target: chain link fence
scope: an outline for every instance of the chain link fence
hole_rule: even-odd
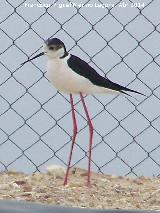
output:
[[[99,172],[121,175],[145,176],[160,176],[160,80],[160,18],[159,14],[160,4],[159,0],[147,0],[143,1],[129,0],[122,1],[118,0],[81,0],[81,2],[65,0],[54,1],[22,0],[1,0],[0,5],[1,9],[0,22],[0,106],[0,171],[13,169],[30,173],[37,171],[44,171],[47,165],[54,164],[66,165],[68,155],[70,147],[72,131],[71,112],[68,96],[57,91],[48,82],[45,77],[46,59],[42,57],[21,67],[20,64],[25,60],[40,51],[44,40],[49,37],[57,37],[63,40],[69,52],[77,55],[85,60],[101,74],[118,83],[146,94],[147,98],[138,96],[138,101],[124,96],[102,95],[86,96],[85,99],[89,109],[94,126],[94,137],[92,169]],[[75,104],[79,130],[72,165],[86,168],[88,155],[88,126],[80,101],[79,97],[75,96]]]

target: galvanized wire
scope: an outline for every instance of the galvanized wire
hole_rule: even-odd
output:
[[[35,87],[45,79],[45,69],[38,65],[38,62],[31,62],[32,66],[37,72],[37,77],[33,78],[33,82],[27,84],[24,80],[19,77],[22,67],[16,64],[11,70],[8,60],[4,60],[10,53],[15,48],[17,52],[17,57],[21,56],[24,60],[38,52],[42,46],[41,45],[32,52],[32,54],[28,54],[23,47],[27,33],[31,31],[36,35],[36,40],[40,39],[42,43],[45,39],[38,30],[34,29],[36,25],[40,26],[44,24],[41,18],[47,16],[48,21],[53,20],[53,27],[59,26],[55,32],[47,37],[53,37],[60,33],[67,35],[72,42],[69,49],[70,52],[76,47],[84,54],[88,60],[99,72],[107,77],[114,73],[114,69],[123,64],[133,76],[125,86],[129,86],[133,84],[137,81],[147,93],[148,97],[144,97],[142,101],[135,103],[133,99],[127,98],[128,109],[129,113],[117,118],[112,104],[119,100],[119,96],[115,96],[106,102],[98,98],[98,96],[92,96],[93,100],[100,110],[92,116],[92,120],[95,121],[105,114],[113,121],[112,127],[103,134],[99,129],[95,128],[93,133],[97,136],[98,141],[94,143],[93,151],[98,150],[100,146],[107,147],[106,154],[108,149],[112,153],[110,158],[103,163],[99,163],[93,158],[92,162],[95,168],[100,172],[104,173],[104,168],[108,168],[115,160],[127,168],[123,175],[139,175],[136,169],[148,162],[147,167],[155,165],[155,170],[151,171],[150,175],[160,175],[160,161],[158,156],[158,152],[160,148],[160,130],[159,126],[160,118],[160,112],[157,107],[160,103],[160,94],[159,92],[160,84],[156,81],[159,76],[160,60],[160,54],[154,49],[156,44],[160,41],[160,20],[157,14],[152,11],[153,14],[149,13],[154,8],[159,6],[159,0],[148,0],[143,7],[134,8],[135,12],[126,22],[115,12],[115,8],[120,6],[125,1],[119,0],[114,0],[114,7],[103,8],[104,14],[98,19],[93,21],[94,17],[88,18],[87,13],[84,9],[87,5],[94,2],[89,0],[83,2],[83,7],[79,7],[76,3],[73,14],[61,21],[57,17],[52,10],[63,1],[52,1],[50,5],[39,1],[34,1],[34,5],[26,0],[20,1],[14,4],[11,0],[7,0],[2,4],[11,9],[6,15],[5,13],[0,22],[0,31],[6,42],[2,46],[0,54],[0,65],[5,70],[0,81],[0,95],[2,106],[0,113],[0,133],[1,137],[0,142],[0,152],[3,157],[0,157],[1,170],[6,170],[16,167],[16,163],[24,159],[28,167],[33,167],[32,172],[41,171],[41,167],[51,161],[57,159],[61,164],[66,165],[66,160],[63,156],[65,148],[67,151],[71,141],[71,133],[63,124],[70,114],[69,101],[66,95],[56,91],[44,100],[41,100],[40,96]],[[112,52],[112,56],[119,58],[109,68],[106,73],[98,62],[96,57],[103,53],[108,48]],[[98,38],[97,43],[103,41],[103,46],[93,54],[86,50],[81,42],[88,39],[88,36],[93,32]],[[74,30],[69,29],[68,24],[77,17],[81,18],[88,28],[79,38],[72,34]],[[46,107],[57,99],[63,99],[66,103],[68,108],[64,110],[61,116],[56,116]],[[109,20],[112,19],[120,27],[115,29],[113,35],[108,38],[101,31],[100,26],[104,20]],[[109,142],[111,136],[117,133],[118,130],[129,138],[128,143],[117,149]],[[59,147],[50,146],[46,138],[58,128],[60,134],[64,134],[64,139]],[[32,155],[27,153],[35,146],[42,146],[42,154],[43,150],[49,153],[49,157],[37,163],[35,159]],[[23,30],[15,29],[18,33],[14,37],[6,27],[11,26],[12,18],[15,14],[25,27]],[[130,158],[127,154],[127,149],[135,146],[137,151],[145,155],[132,165]],[[33,20],[28,21],[23,13],[27,7],[41,9],[38,16]],[[130,39],[133,47],[120,51],[115,40],[121,37]],[[142,51],[142,57],[146,58],[146,62],[142,65],[138,71],[133,68],[134,58],[138,55],[137,51]],[[88,156],[87,150],[79,143],[77,143],[78,150],[82,153],[78,160],[75,161],[72,166],[76,165]],[[27,96],[31,100],[31,111],[35,106],[35,110],[27,115],[23,114],[20,109],[24,107]],[[141,122],[143,127],[140,131],[135,132],[128,128],[134,118]],[[146,148],[143,136],[148,134],[153,134],[154,145],[151,149]],[[85,122],[79,129],[79,134],[83,133],[87,127],[86,119],[81,111],[76,108],[77,116]],[[48,121],[45,131],[34,125],[35,119],[42,121],[43,115]],[[137,29],[133,30],[131,28],[135,22],[142,25],[142,32],[137,36]],[[11,97],[7,91],[13,89],[9,84],[13,84],[14,89],[17,87],[17,91],[15,97]],[[18,141],[25,139],[25,133],[30,141],[29,144],[23,147]],[[151,74],[145,77],[146,70],[152,68],[156,71],[153,74],[153,80],[150,79]],[[154,115],[146,113],[147,109],[149,112],[152,103],[156,106]],[[147,41],[154,44],[149,47],[143,43]],[[104,1],[96,0],[97,4],[104,5]],[[143,31],[147,26],[150,30],[144,34]],[[80,100],[76,100],[75,106],[79,107]],[[129,0],[126,3],[131,4],[137,2]],[[31,37],[29,42],[33,43],[36,41]],[[69,0],[64,4],[72,4]],[[9,155],[13,156],[8,160],[6,160]],[[140,108],[145,105],[145,110]],[[117,114],[122,110],[117,109]],[[131,59],[133,64],[130,63],[129,56]],[[9,59],[13,63],[13,57]],[[17,149],[15,156],[13,151]],[[110,125],[108,121],[105,125]],[[4,154],[7,150],[8,154]],[[121,144],[121,141],[116,142]],[[98,157],[101,158],[101,153]]]

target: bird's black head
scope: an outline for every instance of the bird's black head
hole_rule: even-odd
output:
[[[48,38],[45,42],[44,47],[43,45],[44,49],[44,53],[50,58],[62,58],[67,55],[67,53],[66,48],[64,44],[60,39],[56,38]]]
[[[60,39],[56,38],[48,38],[45,42],[45,44],[49,46],[53,45],[58,46],[66,46],[64,44]]]
[[[57,58],[63,58],[68,55],[67,50],[66,52],[66,48],[64,44],[60,39],[56,38],[47,38],[49,39],[45,40],[43,47],[43,52],[42,52],[39,54],[30,59],[29,59],[21,64],[22,65],[23,65],[28,62],[41,56],[45,54],[49,57],[48,58],[52,59]]]

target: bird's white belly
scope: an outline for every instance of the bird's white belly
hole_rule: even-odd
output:
[[[53,61],[48,61],[47,67],[47,71],[46,76],[48,79],[58,90],[69,93],[78,93],[82,91],[84,86],[86,87],[89,84],[91,84],[89,80],[84,78],[84,77],[77,74],[68,67],[66,63],[63,62],[58,60],[55,61],[51,60]]]
[[[87,79],[73,71],[67,65],[67,59],[57,59],[53,60],[48,60],[47,67],[47,71],[46,76],[49,81],[57,88],[57,90],[67,93],[79,93],[81,92],[86,94],[103,93],[110,92],[112,93],[113,91],[109,89],[102,87],[97,86],[93,84]]]

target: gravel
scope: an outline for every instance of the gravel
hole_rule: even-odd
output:
[[[132,209],[155,210],[160,210],[160,178],[156,177],[155,178],[139,177],[138,178],[117,176],[104,175],[95,173],[92,173],[92,187],[86,187],[87,171],[77,168],[72,169],[70,173],[69,182],[68,186],[63,186],[63,179],[65,170],[61,167],[58,171],[50,166],[47,173],[35,173],[31,175],[26,174],[13,171],[4,172],[0,173],[0,200],[16,200],[29,201],[38,203],[53,204],[62,206],[75,207],[105,209]]]

